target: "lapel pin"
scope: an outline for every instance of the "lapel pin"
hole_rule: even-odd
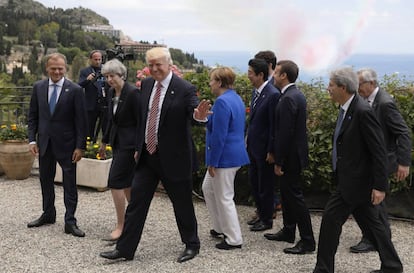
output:
[[[171,93],[173,96],[175,92],[174,91],[173,89],[171,92]]]
[[[66,87],[65,92],[69,92],[69,89],[67,88]]]

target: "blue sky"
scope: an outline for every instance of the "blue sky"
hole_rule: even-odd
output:
[[[156,41],[166,44],[170,47],[179,48],[187,52],[208,51],[242,51],[255,52],[262,49],[273,49],[280,58],[291,58],[310,68],[318,69],[340,62],[355,53],[414,54],[414,1],[406,0],[353,0],[343,1],[321,0],[292,0],[288,1],[274,0],[241,0],[237,1],[227,0],[154,0],[150,1],[136,0],[90,0],[86,1],[72,0],[59,1],[53,0],[40,0],[41,3],[48,7],[72,8],[81,6],[90,9],[107,18],[116,29],[120,29],[134,40]]]

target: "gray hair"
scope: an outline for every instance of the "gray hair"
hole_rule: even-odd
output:
[[[126,80],[127,72],[127,70],[123,63],[118,60],[117,58],[110,60],[104,64],[101,70],[101,73],[105,75],[106,74],[116,74],[123,78],[125,80]]]
[[[330,74],[330,80],[332,80],[336,85],[345,87],[347,93],[354,94],[356,93],[359,87],[359,82],[357,74],[356,74],[352,68],[353,67],[344,67],[332,71]]]
[[[376,87],[378,84],[378,79],[377,74],[373,69],[369,68],[363,68],[357,71],[357,75],[362,78],[363,82],[364,81],[374,82]]]

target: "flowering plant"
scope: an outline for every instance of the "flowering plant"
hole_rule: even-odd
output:
[[[147,77],[150,76],[150,70],[148,67],[145,67],[141,70],[137,70],[137,74],[136,76],[138,80],[137,79],[136,86],[139,88],[141,88],[141,81]],[[183,75],[181,71],[176,65],[172,65],[171,68],[174,74],[175,74],[182,79]]]
[[[108,159],[112,157],[112,147],[108,145],[106,146],[105,155],[106,153],[106,158],[101,158],[101,156],[99,154],[100,143],[93,143],[88,136],[86,144],[86,148],[84,156],[86,158],[97,159],[99,160]]]
[[[0,141],[14,140],[25,141],[28,139],[28,130],[27,125],[19,124],[12,124],[8,126],[6,125],[1,125],[0,130]]]

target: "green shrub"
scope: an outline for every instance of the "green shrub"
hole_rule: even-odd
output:
[[[338,106],[332,102],[330,96],[326,90],[326,86],[322,79],[314,79],[310,83],[298,82],[297,84],[304,94],[307,100],[308,114],[307,127],[308,131],[309,153],[309,165],[303,173],[303,182],[306,190],[312,192],[331,192],[335,187],[332,178],[331,159],[332,141],[332,137],[338,112]],[[403,117],[412,131],[414,127],[414,83],[400,78],[396,75],[386,76],[380,81],[380,86],[389,92],[394,97]],[[201,194],[201,185],[206,169],[204,163],[205,135],[205,127],[193,127],[193,134],[200,168],[194,175],[194,189]],[[189,73],[185,75],[185,79],[197,86],[199,99],[209,99],[214,103],[214,98],[211,93],[208,85],[209,79],[207,70],[204,70],[200,73]],[[236,200],[240,203],[251,203],[251,198],[248,197],[247,167],[243,167],[238,173],[236,179]],[[245,103],[247,113],[250,102],[252,87],[246,75],[238,75],[235,84],[235,89],[240,95]],[[396,192],[408,190],[411,185],[411,175],[406,181],[396,182],[391,179],[391,192]],[[248,120],[248,114],[245,119]],[[412,157],[414,161],[414,152]]]

